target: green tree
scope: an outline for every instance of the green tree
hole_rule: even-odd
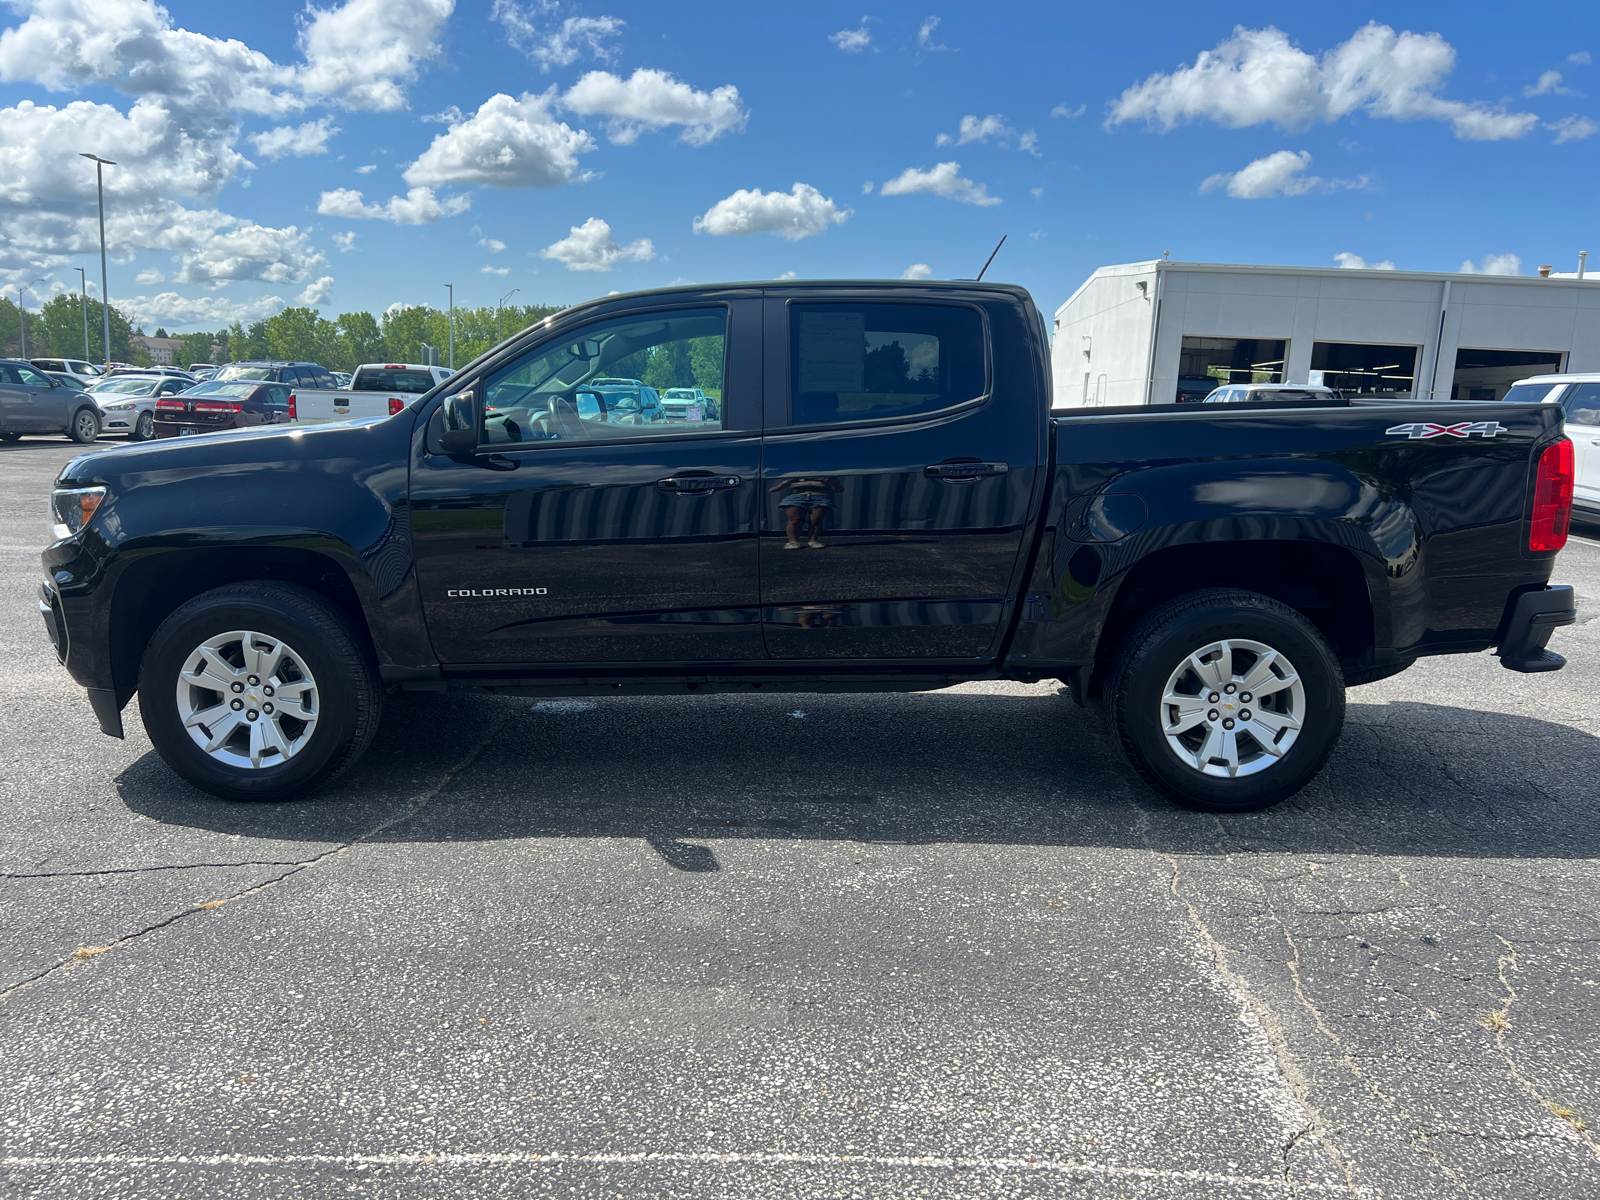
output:
[[[679,339],[652,348],[642,378],[644,383],[660,392],[673,387],[695,387],[688,340]]]
[[[158,326],[153,336],[164,339],[170,336],[163,326],[162,328]]]
[[[83,312],[78,294],[60,293],[44,304],[39,314],[30,314],[28,331],[30,354],[34,354],[36,327],[47,332],[47,337],[40,337],[38,343],[42,348],[47,342],[51,356],[84,356]],[[112,359],[120,361],[133,361],[133,351],[129,341],[132,331],[129,322],[114,304],[111,308]],[[89,328],[88,360],[98,363],[104,361],[102,307],[98,300],[89,299],[86,304]]]
[[[179,353],[182,362],[177,365],[187,366],[192,363],[204,363],[212,361],[213,334],[202,332],[183,335],[183,346]]]
[[[724,338],[719,336],[691,339],[688,344],[693,376],[693,385],[699,387],[708,394],[720,399],[723,385]]]
[[[272,359],[323,363],[337,353],[337,331],[334,323],[322,318],[314,307],[291,307],[281,311],[266,322],[265,330],[268,353]]]
[[[267,341],[265,320],[258,320],[245,329],[237,320],[230,325],[226,340],[228,362],[255,361],[270,357]]]
[[[17,357],[20,353],[20,334],[21,326],[18,306],[7,298],[0,297],[0,355],[7,357]]]
[[[352,372],[360,365],[383,360],[385,349],[383,329],[369,311],[340,314],[336,321],[338,350],[335,361],[323,364],[333,369]]]
[[[426,305],[391,308],[385,311],[382,320],[385,361],[418,363],[422,361],[421,344],[426,343],[440,348],[440,361],[444,364],[448,337],[448,314]]]

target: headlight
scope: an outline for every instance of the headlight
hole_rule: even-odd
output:
[[[57,521],[53,528],[53,534],[58,540],[75,535],[86,526],[105,497],[107,489],[103,486],[77,489],[57,489],[52,492],[52,508]]]
[[[109,412],[122,412],[134,410],[137,406],[137,402],[121,402],[103,405],[103,410]]]

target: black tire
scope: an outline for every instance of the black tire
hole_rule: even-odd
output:
[[[146,647],[140,671],[139,692],[143,723],[158,753],[175,772],[199,788],[228,800],[277,801],[303,794],[325,784],[358,761],[370,743],[380,720],[384,693],[368,643],[333,604],[310,589],[277,582],[247,582],[214,589],[184,604],[163,622]],[[217,760],[196,743],[185,728],[178,707],[177,686],[186,661],[206,639],[241,628],[286,642],[317,682],[317,719],[303,747],[280,764],[240,768]]]
[[[1127,636],[1105,689],[1105,712],[1110,729],[1143,781],[1187,809],[1216,813],[1259,811],[1303,789],[1324,765],[1341,733],[1345,710],[1344,682],[1337,659],[1317,629],[1300,613],[1263,595],[1234,589],[1207,589],[1178,597],[1146,616]],[[1183,706],[1162,703],[1170,681],[1180,693],[1201,680],[1193,673],[1173,681],[1190,657],[1224,639],[1250,642],[1273,650],[1292,665],[1299,692],[1276,677],[1261,687],[1277,689],[1271,695],[1240,705],[1243,688],[1227,696],[1213,709],[1204,695],[1194,695],[1195,703],[1207,712],[1190,717],[1202,723],[1169,739],[1164,721],[1179,718]],[[1266,655],[1241,648],[1231,650],[1216,677],[1239,683],[1238,664],[1243,663],[1247,676]],[[1223,721],[1232,721],[1232,769],[1247,773],[1230,775],[1228,761],[1220,754],[1200,760],[1212,743],[1207,739],[1214,728],[1220,740]],[[1291,740],[1287,731],[1273,732],[1267,718],[1280,725],[1294,703],[1299,724]],[[1275,746],[1282,740],[1288,748],[1267,753],[1251,729],[1270,732]]]
[[[77,444],[90,444],[98,438],[100,430],[100,422],[98,414],[89,406],[79,408],[73,415],[67,434],[68,438]]]
[[[145,441],[154,439],[155,435],[153,416],[153,412],[144,412],[139,414],[133,431],[129,436],[132,441]]]

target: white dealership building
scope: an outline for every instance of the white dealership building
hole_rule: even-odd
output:
[[[1347,394],[1434,399],[1500,399],[1514,380],[1538,373],[1600,370],[1600,278],[1518,276],[1189,263],[1162,260],[1099,268],[1055,313],[1053,335],[1054,405],[1061,408],[1196,401],[1218,383],[1324,383]]]

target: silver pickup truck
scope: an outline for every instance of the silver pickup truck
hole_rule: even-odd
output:
[[[318,424],[348,419],[394,415],[417,398],[453,374],[451,369],[437,366],[402,363],[371,363],[358,366],[348,390],[310,389],[295,389],[294,421],[301,424]]]

